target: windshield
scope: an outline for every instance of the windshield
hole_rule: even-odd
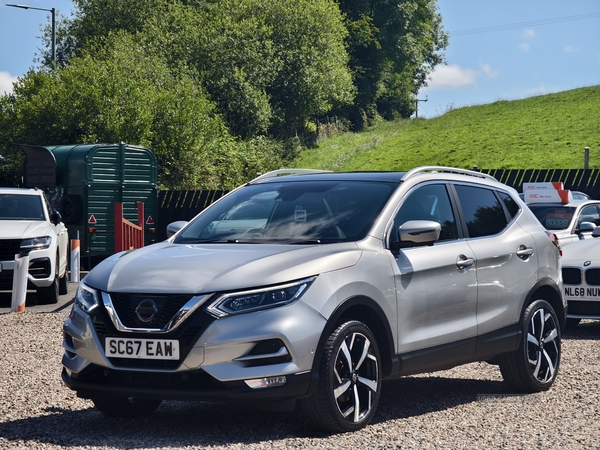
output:
[[[44,220],[44,214],[40,195],[0,194],[0,220]]]
[[[575,213],[575,207],[568,207],[560,205],[535,205],[529,204],[528,206],[543,226],[549,230],[564,230],[568,228]]]
[[[328,181],[301,181],[292,182],[249,185],[230,195],[212,206],[185,228],[175,239],[175,243],[227,242],[254,243],[327,243],[360,240],[366,235],[391,194],[398,184],[378,182]]]

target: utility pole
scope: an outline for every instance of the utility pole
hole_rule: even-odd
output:
[[[415,118],[418,118],[418,106],[419,102],[427,102],[428,100],[428,96],[426,96],[426,99],[415,99],[416,103]]]

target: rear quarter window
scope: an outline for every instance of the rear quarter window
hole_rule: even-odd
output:
[[[502,192],[498,192],[498,193],[504,204],[509,214],[511,219],[515,217],[519,211],[520,209],[519,205],[517,203],[508,193]]]

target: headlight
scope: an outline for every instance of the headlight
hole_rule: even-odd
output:
[[[306,291],[316,277],[312,277],[278,286],[232,293],[226,294],[220,296],[206,308],[207,312],[217,318],[280,306],[289,304],[299,299]]]
[[[23,250],[28,251],[45,249],[49,248],[52,241],[52,236],[45,236],[43,237],[39,237],[30,239],[26,239],[21,242],[20,249]]]
[[[77,306],[86,312],[89,312],[99,304],[99,301],[97,291],[89,287],[82,282],[80,282],[75,299],[75,305]]]

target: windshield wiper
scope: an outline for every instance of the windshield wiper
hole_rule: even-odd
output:
[[[184,239],[179,242],[176,243],[185,244],[195,244],[216,243],[238,243],[239,241],[240,240],[234,239],[204,239],[206,240],[198,239],[190,239],[188,240]]]
[[[290,245],[309,245],[322,244],[323,242],[319,239],[305,239],[307,240],[302,240],[287,242],[286,243]]]

